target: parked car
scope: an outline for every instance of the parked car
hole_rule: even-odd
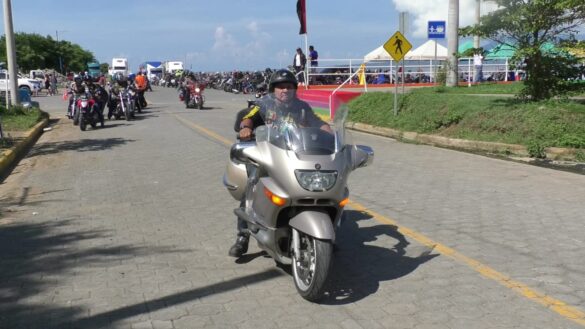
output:
[[[34,94],[42,89],[42,85],[40,81],[34,79],[18,77],[18,81],[17,85],[19,89],[25,89],[30,93]],[[4,92],[8,90],[9,92],[10,85],[9,81],[10,78],[6,70],[0,70],[0,91]]]

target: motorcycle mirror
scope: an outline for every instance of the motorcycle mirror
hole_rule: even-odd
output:
[[[372,148],[368,146],[364,145],[356,145],[352,150],[352,169],[356,170],[355,169],[368,166],[372,164],[374,159],[374,152]]]
[[[256,146],[256,142],[240,142],[233,144],[233,145],[230,150],[230,159],[235,162],[240,163],[246,164],[251,163],[250,159],[246,156],[244,152],[247,148],[251,147]]]

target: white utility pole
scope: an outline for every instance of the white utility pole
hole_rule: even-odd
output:
[[[19,104],[18,91],[18,79],[16,59],[16,53],[14,37],[12,17],[11,2],[10,0],[3,0],[4,12],[4,21],[6,41],[7,57],[7,63],[10,81],[9,82],[10,98],[13,105]]]
[[[448,56],[447,79],[446,83],[447,87],[454,87],[458,85],[458,61],[457,57],[458,47],[458,38],[459,16],[459,0],[449,0],[447,35],[448,41]]]
[[[475,21],[478,26],[480,25],[480,12],[481,0],[476,0],[475,17]],[[479,35],[475,35],[474,38],[474,48],[476,48],[476,49],[480,47],[480,39]]]

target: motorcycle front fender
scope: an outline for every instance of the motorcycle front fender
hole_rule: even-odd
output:
[[[289,225],[299,231],[321,240],[328,240],[335,241],[335,233],[332,220],[326,212],[310,210],[304,210],[290,220]]]

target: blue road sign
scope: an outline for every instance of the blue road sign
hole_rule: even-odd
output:
[[[428,21],[428,38],[431,39],[443,39],[445,38],[446,28],[446,22],[444,21]]]

